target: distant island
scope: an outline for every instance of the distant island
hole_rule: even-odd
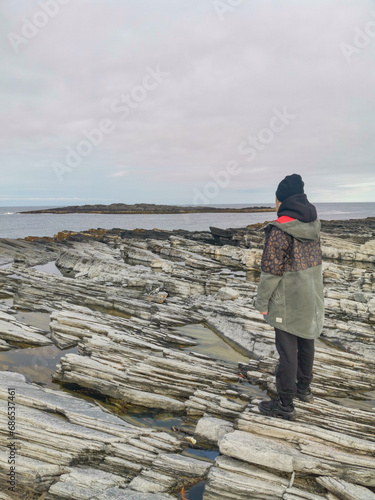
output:
[[[100,204],[92,205],[73,206],[17,212],[23,214],[63,214],[80,213],[103,214],[173,214],[196,213],[245,213],[268,212],[274,212],[276,208],[268,206],[262,206],[239,208],[221,208],[205,206],[188,206],[162,205],[142,203],[131,204],[115,203],[116,204],[104,205]]]

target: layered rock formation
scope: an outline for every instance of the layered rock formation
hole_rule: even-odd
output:
[[[8,388],[14,388],[16,411],[16,491],[0,493],[0,498],[91,499],[135,499],[158,500],[183,498],[194,484],[206,480],[203,499],[338,499],[375,498],[375,314],[372,222],[361,222],[361,234],[338,232],[326,222],[323,240],[326,319],[323,334],[317,344],[313,390],[316,400],[311,404],[297,402],[297,423],[261,416],[257,406],[263,391],[275,392],[274,372],[277,361],[273,331],[253,307],[263,239],[262,227],[256,226],[218,233],[167,231],[91,231],[48,240],[26,241],[0,240],[2,263],[0,282],[0,348],[6,353],[32,346],[56,346],[60,349],[78,349],[62,356],[52,368],[50,387],[35,383],[17,366],[18,373],[1,370],[0,399],[0,479],[6,485],[9,471]],[[50,315],[49,331],[21,320],[17,311]],[[222,350],[204,348],[208,338],[186,332],[187,325],[197,325],[197,330],[226,341]],[[34,267],[54,260],[62,275],[49,274]],[[169,425],[156,424],[157,415],[164,415]],[[143,412],[152,412],[154,419],[136,417]]]

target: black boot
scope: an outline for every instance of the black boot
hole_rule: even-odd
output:
[[[314,397],[311,390],[310,385],[302,384],[298,382],[297,385],[296,397],[305,402],[312,402],[314,398]]]
[[[266,401],[261,401],[258,406],[261,413],[268,416],[281,417],[288,420],[294,420],[296,417],[296,412],[291,398],[283,398],[284,402],[279,396],[277,399],[273,399]]]

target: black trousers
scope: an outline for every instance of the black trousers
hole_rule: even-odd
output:
[[[280,357],[278,366],[276,372],[276,386],[278,394],[282,397],[287,398],[294,398],[296,391],[296,382],[301,386],[306,386],[310,384],[313,376],[314,346],[314,339],[307,339],[301,338],[279,329],[275,328],[275,339],[276,347]]]

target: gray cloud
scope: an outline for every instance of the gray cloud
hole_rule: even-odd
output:
[[[375,200],[373,94],[375,79],[374,59],[375,41],[371,36],[368,45],[352,55],[349,64],[343,53],[342,42],[353,45],[357,27],[362,29],[374,18],[375,4],[368,0],[284,1],[264,0],[244,1],[219,19],[212,0],[159,0],[93,1],[75,0],[60,6],[60,12],[15,53],[8,38],[9,33],[21,34],[24,16],[31,20],[45,0],[31,6],[29,1],[1,3],[2,26],[0,35],[1,81],[0,161],[4,190],[1,197],[33,197],[38,188],[47,199],[75,198],[114,201],[192,203],[194,188],[199,189],[211,180],[209,172],[221,172],[230,160],[237,160],[242,169],[211,203],[272,201],[276,183],[288,173],[300,172],[314,201],[371,201]],[[110,119],[115,128],[79,165],[59,182],[52,168],[53,161],[64,163],[67,145],[73,148],[84,139],[83,131],[97,128],[103,119]],[[268,126],[275,109],[285,108],[296,116],[250,163],[238,151],[239,144]],[[170,74],[123,119],[110,106],[143,82],[148,66]]]

